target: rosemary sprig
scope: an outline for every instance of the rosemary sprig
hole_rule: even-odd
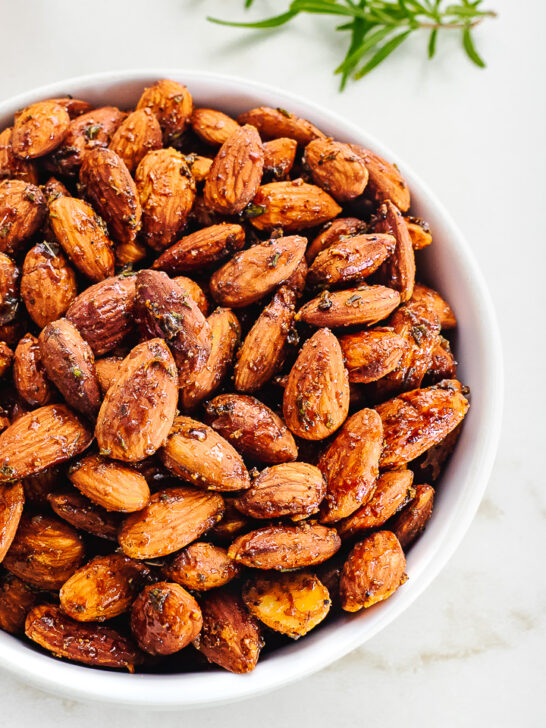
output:
[[[388,57],[414,32],[425,29],[429,31],[428,56],[431,60],[436,54],[438,32],[446,30],[460,31],[463,48],[469,58],[478,66],[484,68],[485,64],[475,47],[471,30],[486,18],[497,17],[494,11],[481,9],[482,0],[460,0],[448,3],[444,0],[292,0],[286,12],[257,22],[235,22],[208,17],[210,21],[218,24],[243,28],[267,30],[283,26],[302,13],[326,15],[347,19],[342,24],[335,26],[335,30],[350,33],[350,39],[345,57],[334,73],[341,75],[341,89],[345,88],[348,78],[361,79]],[[245,8],[252,7],[254,0],[245,0]]]

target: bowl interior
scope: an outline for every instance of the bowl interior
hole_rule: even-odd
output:
[[[6,633],[0,632],[0,665],[39,687],[71,697],[136,706],[167,708],[208,705],[235,700],[280,686],[322,668],[366,641],[399,615],[430,583],[453,553],[476,512],[490,473],[499,436],[502,402],[502,378],[501,351],[492,306],[480,272],[467,244],[443,207],[427,187],[386,148],[355,125],[318,106],[280,90],[234,78],[191,71],[161,69],[150,71],[117,72],[75,79],[36,90],[0,104],[0,129],[10,124],[14,111],[42,98],[69,93],[98,105],[134,106],[144,87],[165,76],[187,84],[197,104],[221,109],[233,114],[258,105],[284,107],[311,120],[323,131],[343,141],[364,144],[399,165],[412,191],[412,212],[430,222],[435,243],[419,253],[418,263],[421,279],[438,289],[453,306],[459,322],[455,351],[460,364],[460,379],[470,387],[472,404],[454,454],[442,476],[437,493],[435,512],[424,533],[407,555],[408,582],[388,600],[364,612],[343,616],[302,640],[263,657],[253,673],[239,677],[222,671],[161,675],[131,675],[92,669],[52,659]]]

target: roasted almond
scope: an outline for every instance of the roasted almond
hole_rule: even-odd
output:
[[[236,390],[244,392],[253,392],[259,389],[278,372],[284,361],[288,343],[295,338],[296,334],[293,324],[294,320],[296,295],[287,286],[283,286],[274,295],[270,303],[266,305],[244,340],[239,350],[234,370],[234,382]]]
[[[188,125],[193,109],[193,102],[192,97],[186,86],[169,79],[162,79],[145,89],[138,102],[136,109],[149,108],[157,117],[163,131],[164,141],[168,143],[180,137]]]
[[[144,658],[134,644],[115,629],[105,626],[78,622],[65,615],[59,607],[47,604],[35,607],[30,611],[26,619],[25,632],[27,637],[58,657],[63,657],[73,661],[98,667],[127,668],[130,672],[134,672],[134,666],[143,662]]]
[[[312,141],[305,147],[304,158],[304,163],[310,171],[315,183],[329,193],[337,202],[345,202],[361,195],[366,187],[368,180],[368,171],[360,156],[349,145],[329,139],[320,138]]]
[[[38,597],[36,591],[23,581],[8,573],[3,576],[0,580],[0,629],[12,634],[18,634],[24,632],[25,621],[27,614],[34,605]]]
[[[7,374],[11,366],[14,356],[13,351],[9,348],[5,342],[0,341],[0,378]]]
[[[31,407],[44,406],[54,398],[54,390],[51,383],[48,379],[41,359],[39,341],[31,334],[26,334],[19,342],[15,352],[13,364],[13,381],[18,393]]]
[[[40,515],[31,516],[23,514],[13,541],[3,561],[4,567],[16,576],[35,587],[56,591],[79,568],[84,556],[84,548],[80,537],[72,527],[57,518]]]
[[[407,184],[396,166],[388,162],[370,150],[358,145],[351,145],[352,149],[360,156],[369,173],[369,179],[366,193],[379,204],[388,199],[404,213],[410,208],[410,192]]]
[[[432,486],[425,484],[421,484],[416,487],[414,496],[411,500],[392,520],[390,525],[394,533],[398,539],[403,549],[407,550],[421,534],[432,514],[435,492]]]
[[[20,521],[24,503],[24,492],[21,482],[17,481],[3,485],[0,489],[0,563],[2,562],[12,543]]]
[[[334,199],[319,187],[304,182],[300,179],[289,181],[272,182],[259,187],[252,202],[252,214],[250,221],[254,227],[260,230],[265,230],[280,227],[286,232],[293,232],[319,225],[335,217],[340,213],[341,209]]]
[[[316,332],[302,347],[299,355],[290,372],[283,399],[284,420],[291,431],[306,440],[320,440],[326,438],[338,429],[346,419],[349,409],[349,387],[348,374],[344,365],[342,352],[338,341],[331,331],[324,328]]]
[[[386,234],[367,235],[363,234],[350,237],[331,245],[316,256],[309,269],[308,278],[309,283],[314,286],[330,287],[353,282],[360,282],[377,270],[394,249],[396,242],[393,236]]]
[[[196,183],[200,183],[205,181],[210,171],[213,160],[207,157],[193,153],[183,155]]]
[[[360,235],[366,233],[367,229],[367,224],[363,221],[356,218],[348,217],[350,218],[339,218],[325,224],[321,232],[313,239],[306,252],[307,263],[311,264],[318,254],[332,245],[355,235]]]
[[[469,407],[468,401],[462,393],[457,390],[457,380],[448,380],[447,382],[424,389],[417,389],[402,394],[377,406],[376,409],[383,422],[385,444],[380,463],[383,468],[397,467],[411,461],[442,440],[462,421]]]
[[[15,117],[11,141],[14,154],[23,159],[30,159],[43,156],[58,147],[63,141],[69,130],[70,118],[66,109],[54,100],[46,100],[30,105]]]
[[[221,260],[244,247],[245,241],[245,231],[239,224],[221,223],[216,225],[203,228],[184,237],[162,253],[153,264],[153,268],[165,271],[171,275],[201,269]]]
[[[425,384],[436,384],[446,379],[455,379],[457,375],[457,363],[450,349],[450,345],[448,341],[442,337],[439,337],[439,341],[434,347],[431,354],[431,361],[424,378]]]
[[[66,614],[79,622],[102,621],[115,617],[128,611],[150,570],[143,564],[116,552],[103,556],[97,556],[79,569],[64,583],[60,590],[59,597],[61,607]]]
[[[0,179],[7,178],[16,179],[37,185],[39,180],[37,167],[35,161],[21,159],[14,154],[11,141],[13,128],[9,127],[0,132]]]
[[[208,108],[197,108],[193,110],[190,122],[193,130],[202,140],[211,145],[218,146],[224,144],[231,135],[239,129],[239,125],[236,121],[226,114],[220,111]]]
[[[318,512],[320,504],[326,493],[326,484],[319,469],[311,464],[303,462],[292,462],[274,465],[265,469],[253,480],[250,488],[234,500],[235,506],[245,515],[260,519],[287,516],[303,518]]]
[[[0,483],[34,474],[51,466],[68,460],[84,451],[92,441],[92,434],[77,415],[64,404],[45,406],[21,416],[13,424],[0,434]]]
[[[426,247],[432,243],[432,237],[428,223],[418,218],[407,216],[405,218],[414,250],[419,250]]]
[[[57,486],[59,481],[62,477],[61,466],[49,468],[33,475],[22,478],[22,482],[26,505],[35,508],[41,509],[48,504],[48,496]]]
[[[43,222],[46,212],[46,202],[43,194],[39,187],[21,180],[8,179],[0,182],[0,252],[14,253],[18,251],[22,245],[37,232]]]
[[[48,204],[59,197],[64,196],[70,196],[70,193],[66,186],[59,180],[52,176],[48,180],[42,187],[42,190]]]
[[[147,338],[160,337],[168,342],[179,370],[180,383],[183,385],[188,375],[197,373],[203,369],[210,354],[212,344],[210,326],[193,299],[179,286],[163,272],[142,269],[137,275],[136,284],[136,312],[143,332]]]
[[[207,403],[205,407],[205,421],[217,432],[226,439],[242,454],[261,462],[273,464],[296,460],[298,452],[293,436],[280,418],[269,407],[253,397],[237,394],[223,394]]]
[[[412,308],[421,307],[426,311],[435,314],[438,318],[442,329],[452,329],[456,327],[457,323],[455,315],[448,303],[442,298],[438,292],[420,283],[416,283],[413,292],[410,302]]]
[[[240,567],[228,557],[226,549],[206,542],[194,542],[177,554],[168,566],[164,567],[163,571],[168,579],[176,582],[188,589],[199,591],[205,591],[223,586],[240,574]]]
[[[175,276],[173,279],[184,291],[186,295],[192,299],[197,305],[203,316],[207,316],[209,307],[209,303],[206,295],[202,288],[194,281],[191,278],[183,276]]]
[[[256,619],[249,614],[241,598],[228,586],[205,595],[200,604],[203,622],[201,631],[194,641],[194,646],[204,655],[207,660],[233,673],[247,673],[253,670],[256,666],[263,643],[260,627]]]
[[[228,544],[232,542],[235,537],[248,530],[249,526],[249,519],[242,515],[236,508],[234,504],[235,497],[230,497],[224,494],[224,499],[225,507],[224,514],[218,523],[211,528],[208,535],[213,539],[223,544]]]
[[[367,608],[390,597],[405,580],[405,569],[406,563],[403,551],[396,536],[391,531],[380,531],[371,535],[353,547],[344,565],[340,581],[340,592],[342,609],[349,612],[355,612],[363,608]]]
[[[269,294],[292,275],[303,259],[307,240],[299,235],[271,239],[263,243],[258,244],[238,253],[211,276],[210,287],[212,295],[222,305],[236,308],[248,306]]]
[[[142,511],[132,514],[125,519],[119,533],[119,543],[125,555],[138,559],[150,559],[168,555],[184,548],[221,519],[224,509],[223,498],[218,493],[209,493],[187,486],[180,486],[159,491],[153,494],[148,504]]]
[[[160,453],[161,460],[168,469],[178,477],[201,488],[223,491],[231,491],[244,489],[250,487],[250,477],[241,457],[229,442],[215,432],[212,428],[188,417],[179,416],[175,420],[167,441]]]
[[[21,296],[28,312],[34,322],[41,328],[63,316],[77,294],[76,275],[55,243],[44,242],[34,246],[27,254],[24,261],[21,282]]]
[[[95,368],[97,378],[103,397],[118,376],[120,366],[124,358],[123,356],[109,356],[95,360]]]
[[[84,100],[75,98],[69,95],[60,97],[48,99],[48,101],[56,103],[63,107],[68,113],[70,118],[73,119],[78,117],[85,113],[89,112],[93,109],[92,105]]]
[[[66,318],[75,326],[97,356],[102,355],[116,348],[134,328],[134,308],[136,276],[122,274],[119,276],[108,278],[88,288],[78,295],[66,313]]]
[[[250,613],[271,629],[294,639],[302,637],[324,620],[330,610],[331,602],[328,591],[316,575],[305,572],[279,574],[256,574],[247,581],[243,589],[243,599]]]
[[[58,241],[78,270],[93,281],[100,281],[114,274],[115,261],[111,241],[108,236],[103,221],[96,214],[92,207],[82,200],[70,197],[59,197],[50,204],[50,219],[52,228]]]
[[[145,477],[133,469],[99,455],[89,455],[78,462],[70,469],[69,476],[72,483],[90,500],[109,511],[133,512],[140,510],[146,506],[150,496],[150,491]]]
[[[141,460],[157,451],[170,431],[176,413],[178,376],[173,358],[164,341],[156,338],[136,346],[121,364],[118,377],[106,393],[98,414],[95,432],[100,452],[115,459],[129,462]]]
[[[207,319],[211,334],[211,350],[208,358],[203,368],[197,373],[187,377],[185,381],[181,382],[180,397],[182,405],[186,410],[190,410],[212,394],[226,377],[229,368],[233,361],[235,350],[240,338],[240,325],[235,314],[228,308],[217,308]]]
[[[325,523],[334,523],[350,515],[371,498],[375,488],[379,470],[378,466],[383,444],[383,430],[380,417],[373,409],[362,409],[347,420],[333,442],[320,459],[318,465],[323,474],[327,484],[326,500],[322,509],[321,521]]]
[[[282,571],[310,566],[321,563],[329,558],[339,550],[341,542],[336,530],[314,523],[306,522],[296,525],[278,525],[261,528],[238,537],[228,549],[228,555],[237,562],[249,567],[261,569],[270,569]]]
[[[415,259],[411,237],[408,230],[406,222],[400,211],[391,201],[387,200],[379,208],[377,214],[378,219],[374,227],[376,233],[386,233],[395,237],[396,245],[393,254],[386,263],[386,284],[400,292],[401,303],[408,301],[412,296],[415,278]]]
[[[349,381],[355,383],[369,383],[380,379],[396,368],[406,347],[406,340],[391,328],[385,327],[378,327],[371,330],[367,330],[341,336],[339,342],[345,359],[345,363],[349,374]]]
[[[133,112],[127,116],[117,128],[111,138],[109,146],[125,163],[129,172],[134,172],[143,157],[149,152],[162,147],[162,132],[157,118],[148,107]]]
[[[335,328],[359,325],[371,325],[386,318],[400,304],[400,296],[398,292],[390,288],[379,285],[362,285],[356,288],[330,292],[326,290],[320,295],[306,303],[296,314],[296,320],[301,320],[314,326],[321,327],[325,326]]]
[[[207,207],[216,212],[225,215],[233,215],[241,212],[254,197],[261,181],[263,169],[263,147],[258,133],[253,126],[246,125],[234,131],[222,145],[215,158],[206,179],[204,189],[204,200]]]
[[[85,156],[81,165],[79,179],[87,197],[93,204],[108,226],[109,231],[116,242],[129,244],[134,241],[141,225],[142,210],[136,186],[123,160],[112,149],[98,148],[88,152]]]
[[[379,476],[372,497],[362,506],[348,517],[337,523],[337,531],[343,539],[359,536],[370,529],[380,527],[406,503],[411,496],[412,491],[413,473],[410,469],[403,469],[384,472]]]
[[[271,175],[275,180],[280,180],[286,177],[292,169],[295,159],[297,148],[297,142],[293,139],[286,137],[282,137],[268,141],[263,144],[264,156],[264,174]]]
[[[184,228],[195,199],[195,182],[183,154],[169,147],[148,153],[138,165],[135,176],[136,185],[142,209],[142,238],[151,248],[161,251],[173,244]]]
[[[53,511],[61,518],[79,530],[84,531],[100,538],[116,542],[120,523],[119,513],[109,512],[95,504],[72,488],[70,492],[49,493],[47,499]]]
[[[273,139],[281,137],[287,137],[295,140],[300,144],[304,146],[314,139],[324,137],[323,133],[308,121],[280,108],[258,107],[243,113],[237,117],[238,124],[250,124],[257,128],[263,139]]]
[[[14,320],[18,311],[20,302],[19,297],[19,269],[13,260],[6,254],[0,252],[0,325],[8,323]]]

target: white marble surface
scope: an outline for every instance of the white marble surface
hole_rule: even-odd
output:
[[[442,39],[437,62],[427,63],[424,53],[425,38],[417,39],[364,81],[339,94],[331,72],[342,50],[320,19],[306,19],[259,42],[258,36],[207,25],[205,14],[241,16],[242,0],[97,0],[86,4],[69,0],[2,0],[0,58],[0,98],[64,77],[101,70],[150,66],[183,66],[243,75],[276,84],[331,106],[361,124],[392,147],[438,192],[470,239],[490,285],[502,329],[506,367],[505,418],[500,451],[486,497],[461,547],[438,579],[400,619],[360,649],[315,676],[268,696],[227,707],[158,716],[60,700],[29,688],[1,672],[0,681],[1,723],[7,725],[71,728],[122,727],[143,728],[158,719],[164,728],[179,726],[333,726],[478,726],[545,726],[544,679],[546,672],[546,571],[544,567],[546,496],[543,462],[546,404],[542,379],[546,352],[544,332],[545,246],[543,216],[546,185],[544,54],[545,5],[542,0],[490,0],[501,16],[478,31],[476,39],[489,67],[483,72],[472,67],[457,46],[459,39]],[[256,0],[256,11],[273,12],[288,3]]]

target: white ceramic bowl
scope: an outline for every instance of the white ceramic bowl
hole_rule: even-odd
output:
[[[0,129],[10,124],[15,111],[39,100],[68,93],[97,105],[134,106],[144,87],[165,76],[187,84],[197,104],[218,108],[234,114],[260,104],[286,108],[314,122],[320,129],[341,140],[368,146],[389,160],[397,161],[411,188],[413,213],[429,221],[434,233],[434,244],[420,254],[420,276],[440,291],[454,307],[459,323],[456,345],[461,380],[471,387],[472,403],[457,448],[443,475],[432,520],[407,557],[408,580],[389,600],[355,615],[341,616],[332,623],[292,645],[264,657],[252,674],[239,676],[223,671],[173,675],[135,675],[92,669],[51,658],[10,635],[0,632],[0,666],[37,687],[72,698],[161,709],[212,705],[261,694],[319,670],[359,646],[388,625],[412,603],[442,569],[462,539],[475,514],[488,481],[497,446],[500,428],[503,390],[501,350],[494,313],[486,286],[466,240],[436,197],[398,157],[356,125],[315,104],[274,88],[237,78],[199,72],[169,69],[112,72],[76,78],[33,90],[0,104]]]

